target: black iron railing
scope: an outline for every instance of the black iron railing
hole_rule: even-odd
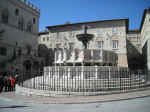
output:
[[[89,92],[96,92],[100,94],[103,93],[107,93],[116,91],[119,92],[126,91],[143,87],[148,86],[149,86],[150,78],[150,73],[147,71],[142,70],[138,70],[132,71],[126,68],[110,67],[93,67],[89,66],[83,67],[82,66],[78,67],[71,67],[67,66],[61,67],[62,66],[58,67],[45,67],[44,71],[43,71],[36,73],[27,72],[20,75],[19,79],[19,85],[28,88],[51,91],[56,92],[72,92],[76,93],[81,92],[85,94]]]

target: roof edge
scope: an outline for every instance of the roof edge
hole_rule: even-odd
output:
[[[141,22],[139,30],[141,31],[139,32],[141,32],[144,22],[146,15],[146,14],[149,10],[150,13],[150,8],[146,9],[144,9],[144,10]]]
[[[46,27],[48,30],[52,28],[56,28],[63,27],[76,25],[83,24],[96,23],[110,21],[127,21],[128,23],[129,19],[130,18],[121,18],[123,19],[118,19],[104,20],[92,21],[86,22],[82,22],[69,24],[63,24],[50,26],[46,26]]]
[[[131,29],[127,31],[130,32],[135,32],[139,33],[141,31],[138,29]]]
[[[48,34],[50,32],[48,31],[42,31],[38,33],[39,36],[44,34]]]

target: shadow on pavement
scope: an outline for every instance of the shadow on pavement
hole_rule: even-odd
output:
[[[29,106],[21,106],[17,105],[13,105],[11,106],[6,106],[0,107],[0,109],[5,108],[24,108]]]

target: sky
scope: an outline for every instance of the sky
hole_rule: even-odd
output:
[[[68,21],[71,23],[86,22],[90,21],[105,20],[115,19],[128,18],[129,20],[129,29],[139,29],[141,22],[142,17],[144,9],[150,7],[150,0],[27,0],[29,1],[40,9],[40,16],[39,27],[39,31],[42,31],[46,29],[45,27],[47,26],[51,26],[55,25],[64,24]]]

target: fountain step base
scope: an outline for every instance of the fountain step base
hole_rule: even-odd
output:
[[[56,91],[45,90],[33,89],[29,88],[20,86],[18,85],[16,85],[16,94],[18,94],[30,96],[34,95],[38,96],[51,97],[71,97],[86,96],[92,96],[105,95],[116,94],[121,93],[132,92],[137,91],[141,91],[147,89],[150,85],[150,84],[145,85],[141,86],[141,88],[136,88],[121,90],[120,89],[116,90],[111,90],[107,91],[109,90],[104,91],[103,89],[103,91],[91,92],[84,92],[86,91],[80,92],[75,92],[59,91],[58,90]]]

